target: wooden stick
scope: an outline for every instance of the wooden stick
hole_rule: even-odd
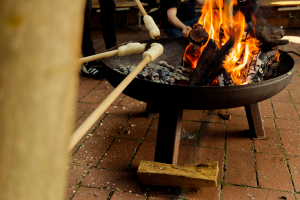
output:
[[[147,12],[145,10],[143,6],[139,0],[135,0],[136,3],[143,16],[147,15]]]
[[[114,89],[111,93],[98,107],[84,122],[73,134],[71,137],[71,141],[68,149],[71,150],[84,135],[89,129],[106,110],[120,94],[131,82],[145,66],[147,64],[151,61],[150,57],[146,56],[130,74]]]
[[[110,57],[118,55],[118,50],[115,50],[107,52],[94,55],[81,58],[79,60],[80,63],[84,63],[92,61],[99,59],[106,58],[106,57]]]

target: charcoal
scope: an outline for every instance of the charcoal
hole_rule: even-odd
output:
[[[224,71],[226,70],[222,70],[222,71],[218,77],[218,80],[219,86],[229,86],[234,85],[231,79],[229,74]]]
[[[171,64],[170,66],[166,61],[159,61],[159,63],[158,64],[162,66],[166,67],[172,70],[174,70],[174,68]]]

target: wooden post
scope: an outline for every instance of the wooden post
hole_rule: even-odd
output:
[[[0,108],[0,189],[1,199],[10,200],[20,199],[25,200],[41,199],[50,200],[62,200],[65,196],[65,185],[67,178],[68,153],[67,149],[70,135],[74,127],[79,67],[78,60],[80,56],[84,9],[85,1],[57,0],[24,1],[20,0],[2,0],[0,4]]]

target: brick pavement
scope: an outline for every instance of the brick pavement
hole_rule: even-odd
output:
[[[226,113],[232,115],[231,121],[221,119],[215,111],[206,111],[184,110],[181,142],[179,156],[179,164],[186,164],[190,165],[202,163],[218,161],[220,170],[218,177],[218,186],[214,188],[184,189],[180,188],[151,186],[140,184],[135,174],[140,160],[154,160],[155,141],[158,122],[158,115],[153,115],[149,120],[140,115],[145,111],[146,104],[122,94],[115,101],[93,126],[82,140],[73,148],[68,169],[69,175],[66,198],[68,200],[108,199],[115,200],[119,199],[150,200],[185,199],[225,200],[240,199],[287,199],[300,199],[300,121],[299,117],[300,109],[300,63],[298,63],[292,81],[283,91],[271,98],[259,103],[266,133],[271,138],[267,140],[256,140],[247,135],[248,126],[244,108],[227,109]],[[80,125],[113,89],[106,79],[100,80],[94,80],[90,78],[80,77],[78,96],[76,128]],[[148,33],[144,27],[140,32],[125,28],[117,28],[118,44],[132,40],[150,39]],[[288,45],[282,46],[281,50],[292,50],[300,53],[300,30],[287,30],[287,34],[291,41]],[[105,50],[101,30],[92,31],[93,39],[97,54]],[[298,56],[291,55],[296,60]],[[166,37],[163,32],[162,37]]]

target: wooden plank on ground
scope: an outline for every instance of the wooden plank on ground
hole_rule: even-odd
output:
[[[179,187],[188,188],[211,187],[217,187],[217,178],[219,169],[218,166],[218,162],[214,162],[200,165],[196,166],[190,166],[174,165],[156,162],[150,161],[141,161],[137,171],[139,179],[142,183],[152,185],[164,186]]]
[[[262,0],[261,4],[259,5],[262,6],[267,6],[276,7],[291,6],[298,6],[300,5],[300,1],[298,0]]]

